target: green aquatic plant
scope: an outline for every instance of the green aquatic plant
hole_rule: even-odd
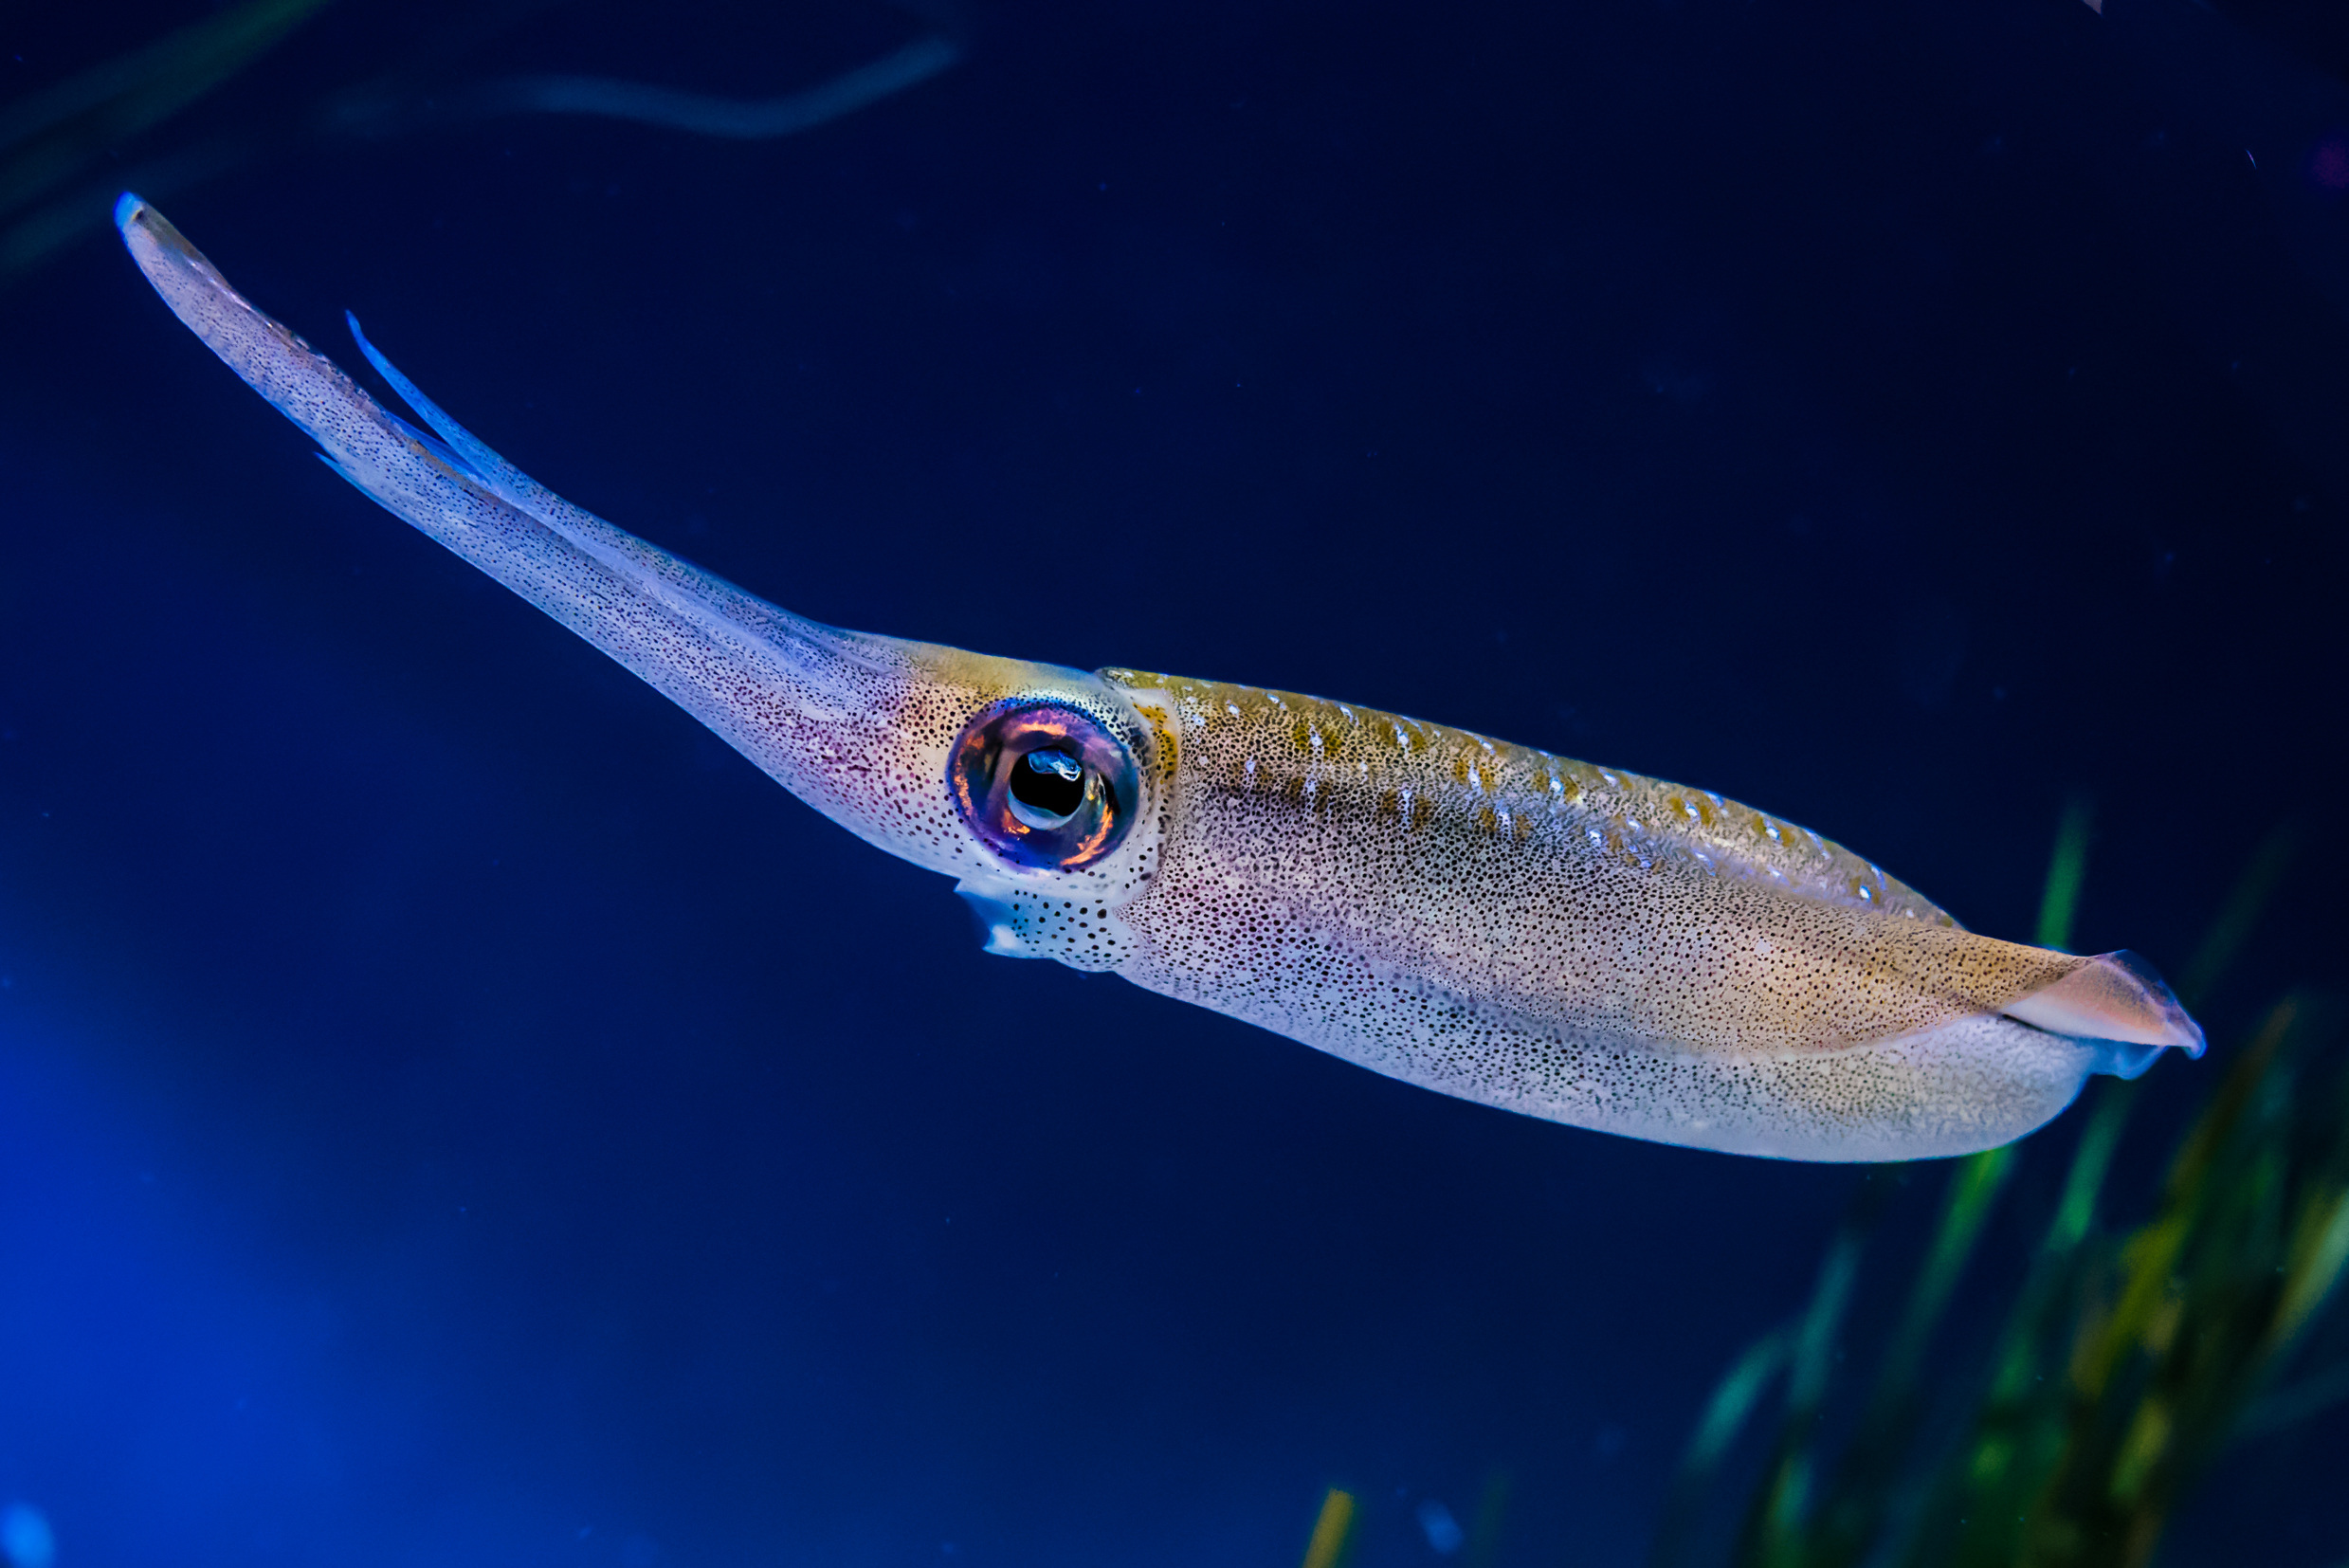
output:
[[[1726,1556],[1743,1568],[1967,1568],[1988,1564],[2078,1568],[2145,1564],[2185,1492],[2224,1450],[2349,1398],[2349,1364],[2293,1378],[2294,1365],[2349,1264],[2349,1068],[2329,1049],[2336,1011],[2322,997],[2295,993],[2269,1009],[2174,1151],[2143,1221],[2109,1229],[2106,1176],[2142,1089],[2139,1082],[2100,1083],[2039,1245],[1989,1352],[1974,1375],[1927,1378],[1924,1368],[1964,1363],[1963,1339],[1946,1321],[1949,1301],[2020,1158],[2015,1144],[1951,1162],[1937,1226],[1858,1410],[1831,1455],[1822,1440],[1838,1343],[1871,1225],[1895,1183],[1866,1180],[1827,1253],[1805,1312],[1764,1334],[1730,1366],[1700,1419],[1669,1495],[1650,1560],[1660,1565],[1697,1560],[1724,1462],[1781,1376],[1785,1386],[1767,1461],[1743,1503]],[[2207,999],[2290,864],[2296,839],[2288,828],[2272,832],[2255,854],[2177,988],[2190,1007]],[[2090,815],[2078,799],[2065,811],[2043,900],[2037,940],[2066,947],[2085,867]]]
[[[1462,1530],[1439,1505],[1436,1514],[1453,1530],[1449,1541],[1436,1541],[1430,1525],[1430,1542],[1440,1554],[1454,1558],[1464,1568],[1494,1568],[1498,1559],[1503,1521],[1515,1480],[1513,1472],[1504,1468],[1488,1474],[1467,1528]],[[1307,1542],[1302,1568],[1345,1568],[1359,1535],[1365,1510],[1362,1500],[1351,1491],[1332,1486],[1325,1492]]]
[[[469,50],[562,0],[504,0],[460,28],[418,41],[411,61],[290,109],[249,92],[227,127],[188,137],[173,123],[188,109],[228,86],[333,0],[247,0],[0,108],[0,285],[26,272],[77,238],[102,231],[124,183],[156,193],[175,191],[250,164],[276,149],[325,138],[368,139],[501,115],[549,114],[610,118],[726,139],[768,139],[810,130],[910,88],[956,64],[962,47],[942,31],[928,31],[892,52],[808,87],[759,100],[733,100],[650,84],[587,76],[520,76],[468,82],[451,79]]]
[[[1338,1487],[1331,1487],[1326,1492],[1309,1539],[1302,1568],[1338,1568],[1345,1559],[1351,1542],[1357,1509],[1357,1500],[1353,1493]]]
[[[105,164],[112,150],[174,117],[228,82],[327,5],[330,0],[248,0],[0,108],[0,278],[28,266],[81,230],[96,228],[111,198],[91,194],[84,202],[38,203]],[[77,210],[94,204],[95,217]]]

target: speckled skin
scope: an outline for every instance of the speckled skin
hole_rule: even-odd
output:
[[[2091,1049],[1996,1015],[2007,1006],[2092,961],[1969,935],[1921,896],[1835,844],[1721,797],[1371,710],[1287,694],[1109,669],[1109,680],[1172,705],[1181,744],[1163,860],[1153,885],[1122,912],[1139,949],[1118,971],[1148,988],[1239,1016],[1407,1081],[1549,1119],[1673,1142],[1803,1158],[1908,1158],[2001,1142],[2061,1110],[2094,1060]]]
[[[362,339],[360,347],[440,436],[399,421],[294,335],[249,304],[151,208],[126,195],[117,218],[134,259],[177,315],[246,381],[317,440],[351,483],[640,674],[805,801],[869,842],[956,879],[989,924],[991,950],[1096,970],[1258,1024],[1410,1083],[1550,1120],[1695,1147],[1808,1159],[1891,1159],[1962,1153],[2011,1140],[2058,1113],[2097,1067],[2135,1068],[2164,1046],[2200,1050],[2200,1033],[2155,978],[2124,956],[2082,958],[1969,935],[1925,899],[1837,845],[1721,797],[1373,710],[1289,694],[1111,668],[1096,674],[823,627],[779,610],[561,501],[458,428]],[[948,789],[948,760],[966,725],[992,703],[1031,697],[1077,707],[1120,744],[1138,767],[1130,827],[1113,851],[1075,871],[1009,866],[970,831]]]

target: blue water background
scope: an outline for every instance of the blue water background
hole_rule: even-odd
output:
[[[2298,811],[2319,833],[2207,1020],[2223,1048],[2285,982],[2339,980],[2343,917],[2330,886],[2349,472],[2349,210],[2323,151],[2349,134],[2349,82],[2308,34],[2171,0],[1712,0],[1608,5],[1015,4],[929,15],[867,4],[550,7],[469,44],[484,6],[344,0],[209,100],[119,153],[123,170],[231,134],[236,155],[155,200],[254,299],[351,365],[343,308],[440,402],[541,481],[643,535],[823,621],[1090,667],[1114,663],[1329,694],[1711,787],[1838,836],[1993,935],[2027,938],[2061,803],[2085,790],[2098,817],[2077,942],[2181,967],[2261,831]],[[634,679],[348,488],[175,322],[97,228],[0,293],[0,1489],[43,1510],[64,1568],[147,1565],[1290,1565],[1328,1486],[1364,1499],[1356,1568],[1442,1562],[1414,1510],[1507,1493],[1495,1565],[1634,1563],[1705,1391],[1741,1346],[1797,1308],[1860,1173],[1681,1153],[1446,1101],[1110,978],[985,957],[949,888],[825,825]],[[954,70],[830,125],[761,143],[552,115],[321,129],[326,96],[396,66],[412,102],[504,71],[577,71],[751,97],[817,82],[943,26],[966,49]],[[2349,1553],[2335,1485],[2349,1429],[2338,1413],[2231,1461],[2179,1525],[2176,1560],[2320,1564]],[[209,11],[164,4],[46,9],[0,21],[0,105]],[[2035,1138],[1958,1312],[1976,1346],[2042,1216],[2077,1118]],[[1942,1178],[1907,1169],[1847,1346],[1864,1369]],[[2218,1062],[2164,1064],[2119,1181],[2140,1193]]]

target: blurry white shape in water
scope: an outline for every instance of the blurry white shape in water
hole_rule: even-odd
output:
[[[46,1516],[33,1505],[17,1500],[0,1509],[0,1561],[11,1568],[52,1568],[55,1557],[55,1538]]]
[[[936,35],[920,38],[893,53],[811,88],[767,100],[735,100],[641,83],[581,76],[521,77],[487,83],[476,91],[471,108],[477,113],[532,112],[598,116],[672,128],[705,136],[737,139],[768,139],[803,131],[837,119],[935,76],[959,61],[960,49],[951,40]]]
[[[1440,1555],[1449,1556],[1459,1551],[1465,1541],[1465,1532],[1448,1508],[1439,1501],[1429,1498],[1421,1503],[1416,1511],[1416,1517],[1431,1547]]]

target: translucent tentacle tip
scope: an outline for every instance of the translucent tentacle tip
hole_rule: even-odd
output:
[[[134,192],[124,191],[118,196],[114,208],[114,222],[118,229],[127,229],[146,206],[144,200]]]

